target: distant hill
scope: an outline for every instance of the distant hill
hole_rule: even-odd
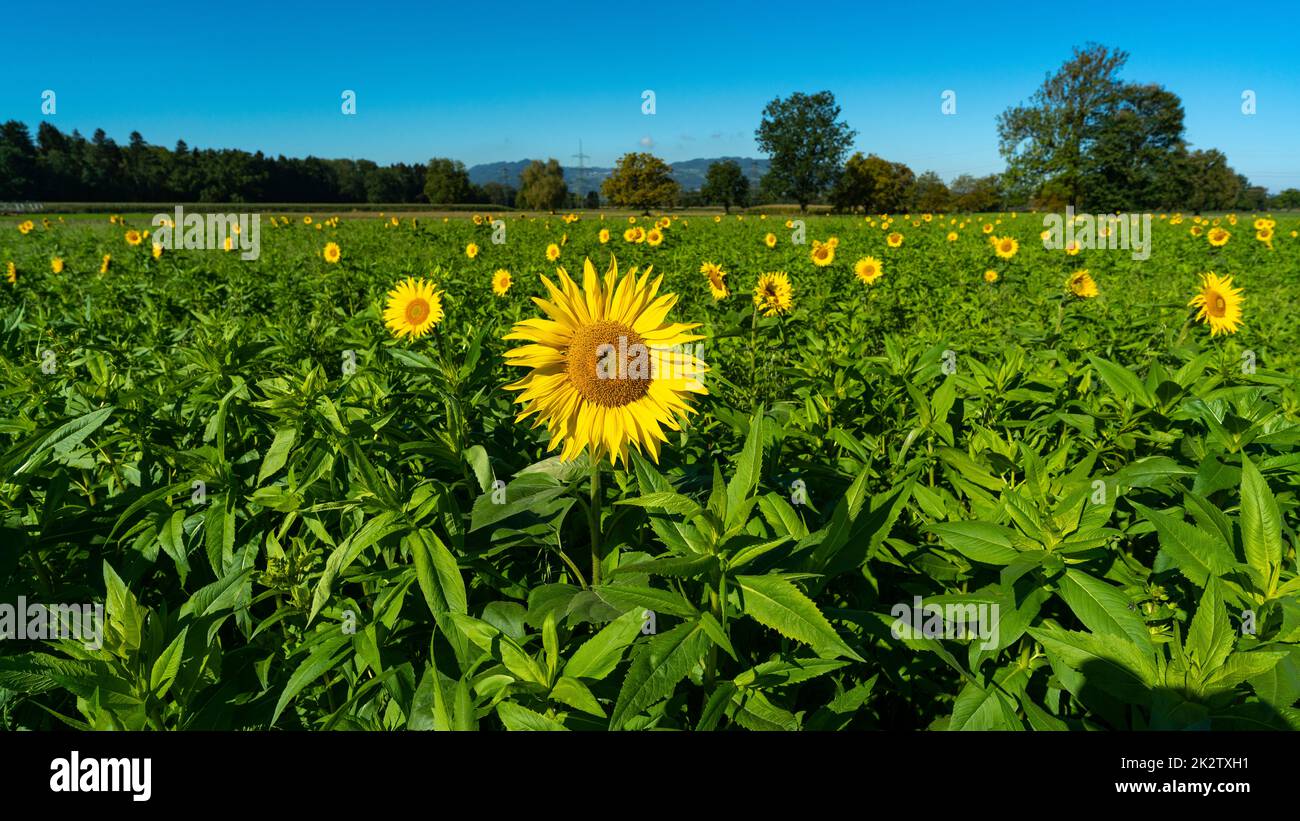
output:
[[[708,167],[712,164],[724,160],[732,160],[738,163],[753,186],[757,186],[760,179],[768,170],[769,160],[762,158],[721,157],[717,158],[702,158],[672,163],[673,175],[684,192],[698,190],[704,182]],[[492,182],[505,183],[518,189],[522,172],[533,160],[527,159],[513,162],[502,161],[475,165],[468,169],[470,180],[478,186]],[[566,181],[571,191],[582,192],[597,189],[614,169],[606,167],[586,167],[581,182],[577,167],[563,166]]]

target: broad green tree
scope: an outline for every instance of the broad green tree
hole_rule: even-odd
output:
[[[552,158],[544,163],[536,159],[521,173],[521,185],[516,200],[522,207],[535,210],[552,210],[563,207],[568,199],[569,192],[564,177],[563,169],[558,160]]]
[[[471,190],[468,174],[462,162],[446,158],[432,158],[426,166],[424,193],[430,203],[439,204],[453,204],[467,201]]]
[[[1046,79],[1027,104],[1011,107],[998,116],[997,125],[1000,151],[1007,163],[1006,176],[1010,187],[1033,194],[1052,182],[1063,191],[1068,202],[1077,208],[1082,206],[1087,154],[1099,124],[1109,116],[1121,96],[1122,85],[1116,76],[1127,60],[1127,53],[1090,43],[1085,49],[1074,48],[1073,57]]]
[[[602,194],[616,206],[635,209],[648,214],[651,207],[665,207],[673,204],[679,192],[679,185],[671,176],[671,167],[661,159],[649,153],[627,153],[619,159],[615,168],[602,184]]]
[[[749,181],[739,164],[732,160],[724,160],[711,164],[707,170],[705,181],[701,188],[701,196],[706,202],[723,205],[724,210],[727,214],[732,205],[745,206],[749,193]]]
[[[841,166],[856,134],[845,122],[839,120],[840,110],[831,91],[823,91],[811,95],[797,92],[786,98],[776,98],[765,107],[756,136],[758,147],[770,157],[771,186],[783,195],[793,198],[803,211],[833,185],[841,172]]]

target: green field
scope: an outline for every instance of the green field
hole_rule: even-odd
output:
[[[1300,252],[1300,216],[1277,214],[1269,243],[1257,239],[1253,213],[1212,218],[1232,236],[1214,248],[1191,216],[1155,215],[1149,259],[1121,250],[1045,250],[1042,214],[932,215],[804,217],[800,244],[796,214],[673,215],[659,246],[624,241],[628,216],[503,214],[504,242],[466,215],[360,219],[262,219],[260,256],[127,244],[123,232],[152,228],[124,205],[125,222],[36,214],[0,222],[0,266],[14,265],[0,294],[0,602],[105,603],[109,622],[99,649],[75,640],[0,641],[0,710],[5,728],[831,729],[1300,728],[1300,579],[1295,558],[1300,474]],[[584,259],[604,274],[613,256],[620,272],[651,267],[677,299],[666,321],[698,324],[707,391],[658,452],[594,471],[587,457],[563,463],[504,387],[525,373],[504,360],[512,324],[535,316],[559,265],[581,283]],[[446,315],[426,337],[395,339],[383,322],[385,294],[407,276],[435,282]],[[911,635],[894,621],[919,598],[936,607],[988,608],[996,628],[988,637]],[[1210,271],[1244,290],[1238,332],[1213,336],[1188,304]],[[759,317],[751,296],[760,274],[781,271],[792,280],[791,310]],[[729,296],[715,300],[700,269],[708,261],[725,269]],[[1072,296],[1065,281],[1085,269],[1097,284],[1095,299]],[[882,262],[882,275],[868,286],[853,271],[867,255]],[[835,237],[834,261],[818,267],[811,249]],[[999,259],[989,237],[1015,237],[1019,250]],[[511,272],[509,293],[494,296],[490,280],[499,268]]]

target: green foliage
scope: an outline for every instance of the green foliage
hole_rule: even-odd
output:
[[[560,163],[553,158],[544,163],[536,159],[521,172],[521,186],[517,196],[517,201],[522,207],[539,210],[552,210],[564,206],[569,194]]]
[[[755,136],[759,148],[770,157],[770,169],[764,181],[773,192],[792,198],[804,209],[832,185],[840,172],[841,164],[856,134],[847,124],[839,120],[840,108],[829,90],[810,94],[796,92],[786,98],[775,98],[765,108]]]
[[[1040,220],[993,214],[897,222],[907,242],[893,250],[861,217],[810,217],[808,236],[839,239],[834,265],[814,268],[805,245],[762,243],[779,219],[672,219],[659,246],[596,238],[613,220],[508,217],[510,242],[492,244],[492,226],[463,219],[263,227],[261,257],[183,250],[154,258],[101,219],[39,225],[28,236],[0,223],[0,261],[15,260],[18,283],[0,288],[0,602],[101,603],[108,619],[99,648],[70,638],[0,642],[0,720],[5,728],[595,730],[1300,728],[1300,583],[1295,556],[1300,513],[1300,393],[1294,303],[1297,221],[1280,216],[1273,249],[1249,239],[1247,214],[1222,249],[1158,219],[1149,262],[1106,250],[1068,257],[1037,242]],[[516,422],[502,337],[516,320],[535,316],[544,247],[567,236],[561,261],[572,272],[584,257],[662,272],[676,321],[702,323],[710,392],[681,432],[670,432],[659,459],[605,468],[593,503],[589,461],[559,462],[544,432]],[[380,320],[385,293],[403,270],[429,272],[445,292],[446,319],[424,340],[395,341]],[[1187,321],[1197,271],[1234,271],[1249,300],[1241,332],[1217,339]],[[753,318],[748,271],[790,271],[795,305],[785,317]],[[951,612],[989,613],[985,635],[910,629],[914,600]],[[722,264],[735,295],[715,302],[698,273],[702,258]],[[1086,266],[1098,280],[1098,299],[1063,299],[1064,276]],[[1013,260],[995,261],[980,224],[1021,240]],[[852,274],[852,261],[869,253],[885,261],[884,276],[868,289]],[[509,294],[493,296],[487,280],[501,266],[515,274]],[[601,546],[598,584],[588,561],[593,517]],[[320,257],[326,240],[344,250],[337,266]]]
[[[614,205],[641,211],[648,214],[650,208],[671,206],[679,193],[679,186],[671,175],[671,167],[662,160],[649,153],[629,153],[621,156],[614,169],[602,184],[602,193]]]

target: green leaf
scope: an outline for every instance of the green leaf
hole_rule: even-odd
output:
[[[601,718],[606,718],[606,713],[589,689],[579,681],[571,677],[564,676],[557,681],[550,694],[550,698],[586,713]]]
[[[1122,592],[1103,581],[1090,576],[1078,570],[1069,569],[1058,583],[1058,591],[1061,597],[1084,625],[1094,633],[1126,638],[1143,650],[1154,650],[1148,627],[1136,613],[1128,609],[1130,601]]]
[[[1186,648],[1201,670],[1203,679],[1211,671],[1217,671],[1232,651],[1235,638],[1217,583],[1211,582],[1206,586],[1196,613],[1192,620],[1187,636]]]
[[[741,591],[742,607],[747,615],[787,637],[808,645],[820,656],[827,658],[846,657],[859,661],[864,660],[845,643],[812,601],[790,582],[779,576],[741,576],[734,578]]]
[[[150,682],[150,691],[158,698],[163,698],[173,683],[179,671],[183,656],[184,646],[188,631],[186,626],[173,640],[155,661],[151,669]]]
[[[274,439],[263,460],[257,479],[259,485],[267,478],[273,475],[283,467],[296,440],[297,434],[297,427],[287,426],[277,430]]]
[[[567,731],[566,727],[561,723],[515,703],[502,700],[496,707],[497,713],[506,729],[517,731]]]
[[[755,492],[761,480],[764,419],[764,411],[761,406],[755,412],[750,421],[749,432],[743,449],[736,463],[736,469],[726,488],[728,517],[726,523],[728,528],[741,524],[737,517],[742,508],[744,501]]]
[[[969,681],[956,698],[947,729],[954,731],[1018,730],[1023,728],[1015,709],[1015,700],[991,684],[986,688]]]
[[[1257,581],[1259,591],[1271,596],[1275,590],[1278,570],[1282,561],[1281,519],[1276,500],[1263,477],[1248,457],[1242,456],[1241,504],[1240,517],[1243,547],[1247,563]]]
[[[338,665],[348,655],[351,648],[352,637],[338,629],[316,645],[294,671],[280,696],[273,713],[270,724],[274,725],[285,708],[302,690],[329,670]]]
[[[437,617],[450,612],[467,613],[467,596],[464,581],[455,558],[437,535],[432,530],[419,530],[407,536],[405,540],[414,557],[417,581],[432,614]]]
[[[1013,546],[1014,531],[992,523],[976,521],[958,521],[931,525],[926,529],[938,536],[944,544],[972,560],[987,564],[1008,565],[1016,561],[1021,554]]]
[[[107,406],[64,423],[40,440],[23,461],[13,472],[14,476],[21,475],[35,466],[45,454],[52,452],[57,453],[66,453],[77,446],[104,424],[116,408]]]
[[[624,679],[610,722],[610,730],[622,729],[629,720],[660,700],[670,695],[677,685],[702,658],[709,645],[709,640],[698,620],[682,624],[651,639],[634,655],[631,667]]]
[[[670,614],[690,618],[696,615],[696,609],[678,593],[642,586],[608,584],[596,586],[592,589],[600,599],[622,611],[634,608],[650,609],[658,613]]]
[[[1150,393],[1142,382],[1131,370],[1120,365],[1089,353],[1088,358],[1103,380],[1114,394],[1122,400],[1131,398],[1147,408],[1155,403]]]
[[[134,651],[140,647],[144,617],[144,612],[133,595],[107,561],[103,562],[103,572],[106,588],[106,615],[120,632],[124,648]]]
[[[622,657],[624,651],[639,635],[645,620],[644,609],[634,608],[608,624],[576,650],[563,668],[564,676],[602,680],[613,671]]]
[[[1131,502],[1134,508],[1156,528],[1162,551],[1168,559],[1188,580],[1201,587],[1206,586],[1208,580],[1220,577],[1231,571],[1236,564],[1229,546],[1215,535],[1192,525],[1174,515],[1158,512],[1136,502]]]

